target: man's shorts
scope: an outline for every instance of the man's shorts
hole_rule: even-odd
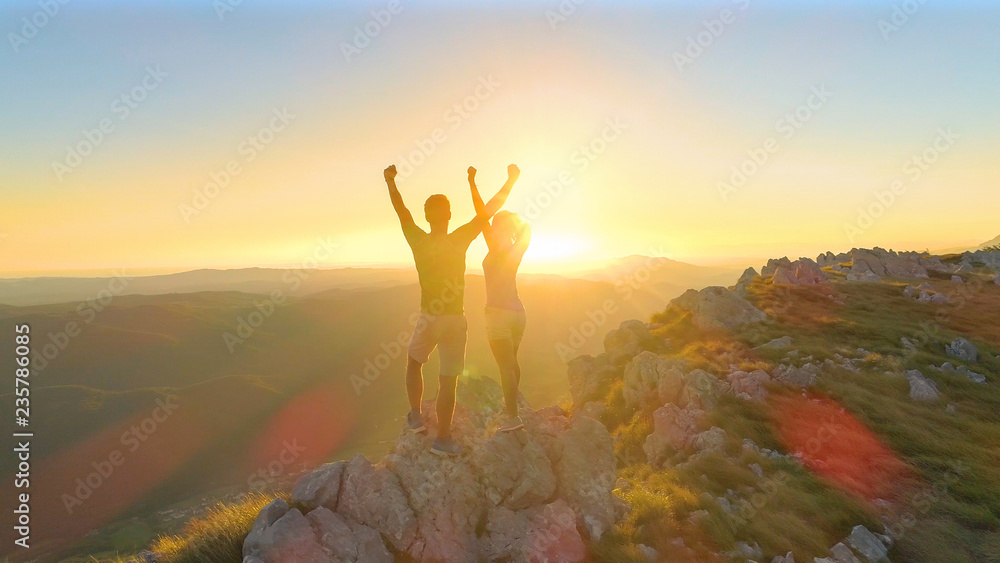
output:
[[[488,341],[510,339],[516,348],[522,340],[526,324],[526,315],[524,310],[518,310],[493,307],[485,307],[485,325]]]
[[[448,376],[459,376],[464,370],[467,339],[467,321],[464,314],[433,315],[421,313],[409,343],[408,355],[421,364],[426,363],[435,347],[439,347],[440,365],[440,374]]]

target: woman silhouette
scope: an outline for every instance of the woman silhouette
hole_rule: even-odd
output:
[[[517,357],[518,349],[525,329],[526,315],[517,291],[516,277],[521,261],[530,241],[530,227],[517,214],[506,211],[500,211],[493,217],[492,224],[484,227],[483,232],[489,251],[483,262],[487,298],[485,313],[486,330],[491,349],[499,368],[504,396],[504,413],[499,428],[501,432],[513,431],[524,427],[518,413],[517,397],[521,372]],[[475,168],[470,167],[467,172],[474,204],[478,213],[484,204],[475,183]]]

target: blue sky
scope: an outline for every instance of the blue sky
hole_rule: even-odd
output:
[[[171,268],[293,263],[316,236],[329,235],[344,241],[343,263],[406,261],[380,186],[380,170],[442,124],[443,111],[472,93],[479,79],[492,75],[501,85],[410,178],[412,209],[434,190],[456,195],[456,213],[468,211],[461,179],[466,165],[477,164],[487,182],[502,183],[505,164],[518,160],[525,172],[509,207],[523,212],[546,182],[567,169],[578,185],[539,216],[539,260],[603,258],[665,246],[670,255],[698,262],[871,246],[941,248],[995,237],[1000,169],[994,161],[1000,139],[1000,6],[986,2],[941,1],[911,2],[583,2],[553,28],[550,19],[559,2],[408,3],[348,62],[342,49],[388,2],[363,4],[245,1],[219,19],[212,2],[68,2],[28,41],[12,49],[9,37],[41,9],[39,3],[15,0],[0,6],[0,28],[7,37],[0,59],[0,157],[4,170],[0,219],[7,272],[161,266]],[[176,208],[217,169],[236,156],[240,140],[260,129],[279,106],[297,115],[294,122],[192,225],[181,220]],[[941,127],[952,127],[961,139],[910,192],[853,242],[845,237],[845,225],[898,175],[907,157],[925,150]],[[834,94],[732,200],[719,200],[717,186],[762,140],[775,135],[775,121],[806,102],[817,84]],[[58,180],[51,166],[105,117],[116,127],[79,167]],[[593,139],[611,117],[630,126],[585,172],[571,165],[574,150]],[[113,100],[140,84],[149,67],[162,69],[167,78],[123,121],[111,111]],[[690,64],[679,70],[674,56],[728,9],[733,17]],[[887,38],[878,25],[904,7],[919,7]],[[958,213],[947,214],[940,201],[976,202]]]

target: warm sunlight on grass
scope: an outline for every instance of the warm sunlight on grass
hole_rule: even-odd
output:
[[[220,503],[201,517],[190,520],[180,535],[160,536],[150,549],[159,556],[158,560],[170,563],[194,563],[210,561],[242,561],[242,544],[260,510],[275,498],[271,496],[253,493],[242,502],[231,504]]]

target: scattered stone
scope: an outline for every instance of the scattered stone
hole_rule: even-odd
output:
[[[871,532],[863,526],[859,525],[854,527],[847,539],[851,547],[869,561],[874,562],[880,561],[887,557],[888,551],[885,545]]]
[[[916,344],[906,337],[901,337],[901,343],[904,349],[908,352],[916,352],[917,348]]]
[[[730,390],[730,384],[717,378],[706,371],[699,369],[695,369],[687,374],[684,378],[684,384],[680,394],[677,399],[677,405],[686,406],[693,403],[696,407],[708,410],[714,409],[722,395]]]
[[[764,478],[765,474],[761,466],[756,463],[752,463],[754,464],[750,464],[749,468],[754,475],[759,478]]]
[[[955,357],[961,360],[969,362],[974,362],[978,361],[978,348],[968,340],[962,337],[959,337],[945,347],[946,353],[950,356]]]
[[[765,384],[770,381],[770,376],[763,370],[755,370],[754,372],[734,371],[727,375],[727,380],[730,385],[730,389],[733,394],[747,400],[764,401],[767,396],[767,391]]]
[[[659,554],[657,550],[651,547],[644,544],[639,544],[638,549],[642,555],[646,560],[650,562],[654,562],[659,561]]]
[[[934,381],[926,378],[923,375],[919,370],[907,370],[906,377],[910,387],[909,395],[911,399],[924,401],[935,400],[939,398],[940,394]]]
[[[772,559],[771,563],[795,563],[794,554],[790,551],[784,556],[780,555],[776,556]]]
[[[741,296],[745,296],[747,287],[757,278],[760,277],[756,270],[752,267],[748,267],[743,273],[738,280],[733,291]]]
[[[799,367],[783,364],[776,367],[772,375],[774,379],[788,385],[796,387],[810,387],[816,384],[819,371],[819,367],[811,363],[807,363]]]
[[[948,404],[946,408],[946,412],[951,413],[957,412],[956,411],[956,407],[952,404]]]
[[[836,563],[862,563],[848,547],[842,543],[838,543],[831,548],[830,551],[833,558]]]
[[[956,283],[964,283],[964,279],[960,276],[958,275],[955,275],[951,276],[951,282]]]
[[[754,350],[763,349],[776,349],[787,348],[792,345],[792,341],[791,337],[786,335],[782,337],[774,339],[766,343],[761,345],[754,348]]]
[[[908,298],[914,298],[919,295],[919,290],[913,286],[908,284],[903,291],[903,295]]]
[[[742,297],[722,287],[714,286],[697,291],[692,289],[671,301],[669,306],[688,311],[692,314],[692,320],[700,329],[732,329],[750,323],[762,322],[767,319],[767,315],[753,306]]]

